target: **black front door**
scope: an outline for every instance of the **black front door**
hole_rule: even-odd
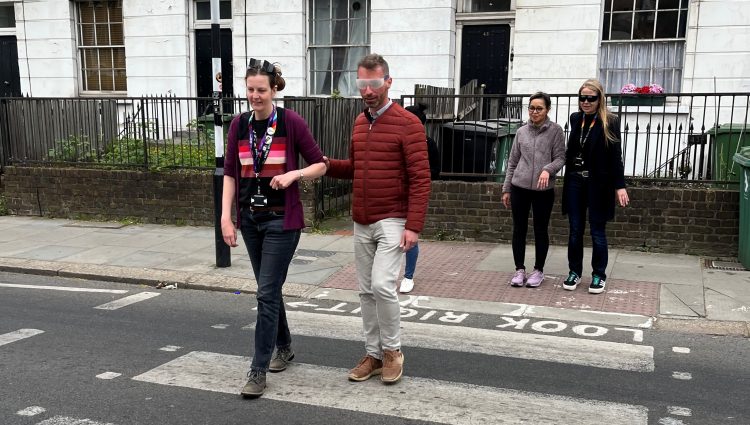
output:
[[[197,97],[211,98],[213,93],[212,57],[211,38],[211,30],[200,29],[195,31],[196,47],[196,59]],[[232,34],[230,29],[221,29],[222,86],[222,97],[234,97],[233,84],[232,51]],[[198,102],[198,115],[204,115],[208,113],[213,113],[212,102],[207,100]],[[233,104],[228,101],[223,104],[224,113],[229,114],[233,114]]]
[[[461,86],[476,78],[479,85],[485,84],[485,93],[492,94],[506,94],[509,58],[510,25],[468,25],[463,27],[462,38],[461,71]]]
[[[17,97],[21,96],[20,77],[18,63],[17,45],[15,36],[1,36],[0,39],[0,66],[0,97]]]

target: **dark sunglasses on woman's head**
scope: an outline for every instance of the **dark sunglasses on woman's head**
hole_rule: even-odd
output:
[[[251,69],[255,68],[270,74],[273,74],[275,70],[274,66],[266,60],[262,60],[253,58],[251,58],[247,68]]]
[[[580,102],[584,102],[589,101],[587,102],[592,103],[600,99],[598,95],[579,95],[579,97],[578,97]]]

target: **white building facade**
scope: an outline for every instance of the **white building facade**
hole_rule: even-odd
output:
[[[413,93],[415,84],[457,88],[473,78],[486,86],[486,93],[528,94],[541,89],[550,93],[575,93],[583,80],[593,77],[602,79],[609,93],[616,93],[624,83],[663,85],[667,92],[750,92],[750,0],[411,0],[221,0],[221,15],[224,92],[242,96],[245,66],[251,56],[279,63],[287,83],[283,95],[304,96],[330,95],[357,96],[353,82],[359,57],[370,52],[380,53],[389,61],[393,82],[392,97]],[[208,0],[0,0],[0,37],[3,59],[17,56],[17,70],[12,65],[0,67],[0,83],[34,97],[119,96],[170,94],[177,96],[210,96],[211,76],[210,8]]]

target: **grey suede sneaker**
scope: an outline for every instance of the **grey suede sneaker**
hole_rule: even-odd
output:
[[[294,353],[290,346],[286,348],[277,349],[275,355],[271,361],[269,367],[269,371],[274,373],[283,371],[287,368],[289,364],[294,358]]]
[[[248,380],[244,387],[242,388],[241,393],[242,396],[248,398],[255,398],[259,397],[263,394],[266,387],[266,374],[267,373],[255,370],[251,370],[248,374]]]

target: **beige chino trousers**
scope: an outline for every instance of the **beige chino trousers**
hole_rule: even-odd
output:
[[[366,354],[381,360],[383,350],[400,350],[400,307],[397,289],[397,281],[404,255],[399,245],[405,228],[405,218],[388,218],[369,225],[354,223],[354,242],[355,262],[360,292],[361,312],[365,337]]]

